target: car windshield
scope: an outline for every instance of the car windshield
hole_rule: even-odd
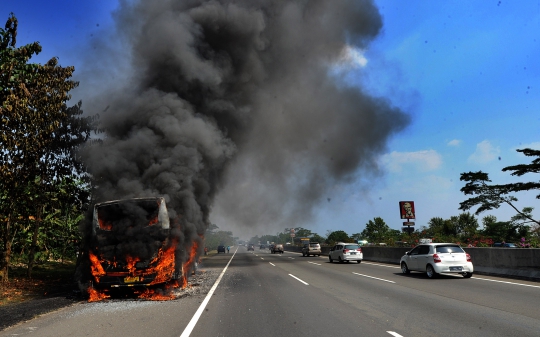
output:
[[[315,248],[316,248],[320,245],[318,244],[310,244],[310,247]]]
[[[436,248],[436,252],[441,253],[464,253],[463,249],[459,246],[455,245],[444,245],[442,246],[437,246]]]
[[[359,248],[359,246],[357,245],[345,245],[345,249],[355,250]]]

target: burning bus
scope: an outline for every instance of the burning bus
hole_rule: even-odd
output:
[[[87,290],[91,300],[100,300],[99,292],[103,295],[112,288],[127,287],[146,287],[174,283],[178,286],[178,280],[183,277],[183,268],[176,255],[178,240],[171,235],[169,214],[163,197],[125,199],[98,203],[93,206],[92,224],[90,246],[87,252],[90,266],[91,279]]]

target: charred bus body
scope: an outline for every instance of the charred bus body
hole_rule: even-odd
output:
[[[177,262],[176,247],[178,242],[171,235],[169,216],[164,198],[160,197],[127,199],[104,202],[95,204],[93,208],[91,242],[88,252],[91,275],[90,288],[106,290],[111,287],[138,286],[149,286],[162,284],[177,280],[183,276],[182,264]]]

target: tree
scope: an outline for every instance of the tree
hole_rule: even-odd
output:
[[[51,194],[55,192],[62,180],[74,188],[73,194],[84,197],[77,184],[70,184],[76,180],[85,180],[84,167],[77,155],[77,149],[85,144],[95,127],[95,117],[82,117],[81,103],[69,108],[66,104],[70,99],[69,91],[78,86],[77,82],[69,80],[74,72],[74,67],[62,67],[58,65],[58,60],[54,57],[44,65],[27,63],[31,57],[41,52],[41,46],[36,42],[16,49],[17,20],[12,13],[6,24],[6,30],[0,30],[0,111],[2,121],[0,128],[1,161],[0,166],[0,190],[5,193],[0,212],[6,220],[2,227],[3,257],[1,264],[6,280],[11,252],[11,240],[13,231],[16,227],[16,219],[33,217],[32,242],[28,263],[28,275],[31,276],[39,233],[41,229],[44,213],[59,205],[54,206],[49,203]],[[61,203],[72,199],[70,195],[67,199],[54,199]]]
[[[327,238],[326,241],[327,244],[332,245],[336,243],[337,242],[349,242],[350,238],[348,237],[347,233],[341,230],[337,230],[339,231],[334,231],[329,233]]]
[[[311,241],[314,242],[323,243],[327,240],[325,238],[316,233],[314,233],[310,238]]]
[[[350,239],[359,240],[363,239],[362,234],[360,233],[355,233],[350,236],[352,238]]]
[[[466,236],[472,236],[477,233],[478,227],[479,225],[477,220],[473,215],[468,212],[464,213],[461,213],[458,218],[457,229],[458,234]]]
[[[428,222],[427,234],[430,236],[443,235],[444,233],[445,224],[445,220],[443,218],[437,217],[432,217]]]
[[[389,233],[390,229],[388,225],[384,221],[381,217],[377,217],[370,221],[366,224],[366,228],[361,232],[362,237],[368,239],[368,241],[378,243],[384,242],[385,240],[389,238]]]
[[[506,204],[513,208],[519,214],[529,221],[540,225],[540,221],[533,219],[530,213],[524,213],[518,209],[514,204],[518,199],[508,193],[540,189],[540,182],[522,182],[497,185],[493,185],[489,184],[491,181],[486,173],[479,171],[473,172],[462,173],[460,177],[460,181],[465,181],[468,183],[460,190],[466,195],[476,195],[460,203],[460,210],[468,210],[475,206],[479,206],[475,214],[485,211],[499,208],[501,204]],[[536,157],[531,164],[520,164],[503,168],[502,171],[513,171],[510,175],[517,176],[521,176],[527,173],[540,173],[540,151],[527,148],[516,150],[527,156],[532,157]],[[540,200],[540,194],[535,197]]]
[[[234,245],[235,241],[236,241],[231,231],[220,231],[218,226],[214,224],[211,224],[205,234],[204,243],[206,247],[210,250],[216,249],[220,245],[230,246]]]

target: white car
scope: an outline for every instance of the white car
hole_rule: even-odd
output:
[[[459,245],[451,243],[432,243],[428,244],[422,244],[409,251],[401,258],[400,263],[401,269],[404,274],[408,274],[412,271],[416,271],[425,272],[429,278],[434,278],[440,273],[457,273],[461,274],[466,278],[470,278],[473,274],[474,270],[470,255],[465,252]]]
[[[343,243],[339,242],[329,251],[329,260],[331,264],[335,259],[341,263],[346,262],[355,261],[360,264],[363,259],[363,254],[361,249],[359,245],[355,243]]]

